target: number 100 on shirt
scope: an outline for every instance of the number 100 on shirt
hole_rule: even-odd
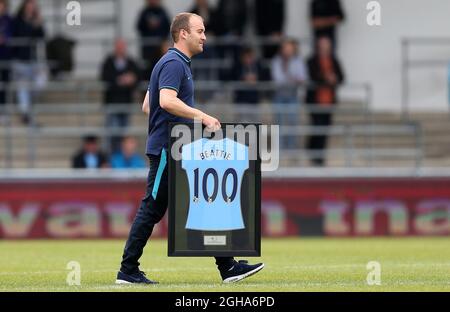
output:
[[[186,171],[189,187],[189,210],[185,228],[193,230],[214,231],[223,231],[244,229],[245,225],[243,219],[241,205],[241,188],[243,175],[249,167],[248,150],[247,146],[227,138],[219,140],[210,140],[203,138],[182,146],[182,156],[181,167]]]

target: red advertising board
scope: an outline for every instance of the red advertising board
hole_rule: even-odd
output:
[[[287,178],[285,179],[264,179],[262,187],[262,236],[322,236],[423,235],[450,235],[450,178],[335,178],[331,179],[319,178]],[[76,180],[40,180],[0,181],[0,238],[121,238],[126,237],[129,228],[145,190],[145,180],[138,179],[113,180],[109,179],[87,180],[80,179]],[[153,236],[164,237],[167,233],[167,215],[154,231]]]

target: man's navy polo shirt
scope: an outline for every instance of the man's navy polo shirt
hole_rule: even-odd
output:
[[[192,74],[190,67],[191,59],[176,48],[170,48],[168,52],[157,62],[152,72],[148,88],[150,99],[150,111],[148,133],[146,153],[153,155],[159,155],[162,148],[168,149],[168,126],[169,122],[193,122],[191,120],[173,115],[161,108],[159,100],[159,91],[164,88],[176,90],[178,93],[177,97],[192,108],[194,104],[194,86]]]

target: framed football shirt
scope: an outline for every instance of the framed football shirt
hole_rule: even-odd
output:
[[[169,241],[168,256],[260,256],[260,215],[261,181],[260,162],[258,150],[259,137],[258,124],[222,124],[221,134],[210,137],[196,136],[193,123],[171,123],[169,127],[169,147],[168,151],[169,173]],[[242,128],[250,125],[256,130],[254,135],[236,135],[237,127],[232,131],[227,130],[238,125]],[[184,139],[182,144],[176,142],[180,137],[170,135],[175,126],[181,126],[192,131],[183,133]],[[178,157],[173,157],[174,152],[180,153]]]

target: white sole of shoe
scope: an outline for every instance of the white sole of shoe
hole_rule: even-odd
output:
[[[133,283],[124,280],[116,279],[115,284],[131,284]]]
[[[230,277],[224,280],[223,279],[223,283],[234,283],[239,281],[256,273],[264,268],[264,264],[261,265],[253,270],[248,272],[241,275]]]

